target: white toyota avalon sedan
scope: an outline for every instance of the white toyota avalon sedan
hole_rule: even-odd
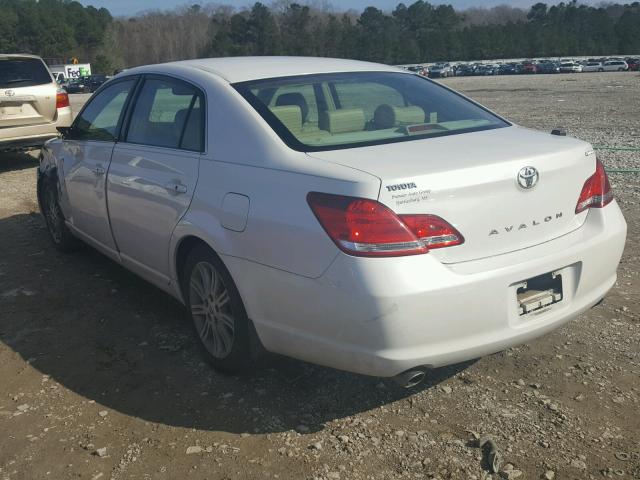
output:
[[[96,92],[61,138],[48,142],[41,154],[38,181],[38,197],[53,243],[66,253],[83,241],[186,304],[200,344],[215,367],[230,372],[248,367],[257,348],[348,371],[377,376],[397,376],[410,386],[422,378],[426,369],[468,360],[526,342],[557,328],[599,302],[613,286],[626,235],[626,223],[613,196],[605,171],[588,142],[519,127],[446,87],[415,74],[384,65],[335,59],[265,57],[204,59],[133,68],[117,76]]]

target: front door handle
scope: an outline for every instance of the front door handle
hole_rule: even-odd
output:
[[[106,171],[105,170],[102,166],[96,166],[93,170],[93,171],[96,176],[100,176],[104,175]]]
[[[165,189],[171,193],[182,194],[187,192],[187,186],[184,185],[178,182],[170,182],[166,184],[165,185]]]

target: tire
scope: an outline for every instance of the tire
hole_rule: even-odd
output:
[[[206,358],[215,369],[227,373],[240,373],[247,370],[252,362],[249,321],[242,301],[234,282],[225,266],[211,250],[203,245],[197,245],[188,255],[182,270],[182,289],[185,302],[198,343]]]
[[[600,68],[599,67],[598,72],[604,72],[604,69]]]
[[[42,188],[41,195],[41,205],[42,211],[50,238],[56,249],[64,253],[70,253],[79,249],[82,244],[71,232],[66,225],[64,216],[59,204],[57,190],[53,183],[47,181]]]

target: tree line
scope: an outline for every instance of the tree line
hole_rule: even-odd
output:
[[[109,73],[116,68],[199,57],[242,55],[303,55],[351,58],[394,64],[431,62],[445,60],[470,60],[529,57],[628,54],[640,54],[640,2],[594,6],[579,4],[576,0],[550,5],[538,3],[527,10],[503,6],[490,9],[476,8],[458,11],[449,5],[434,5],[422,0],[409,4],[399,3],[390,13],[371,7],[343,12],[334,10],[328,3],[276,0],[268,5],[259,2],[248,8],[237,9],[227,5],[194,5],[166,11],[150,11],[126,18],[115,18],[104,8],[98,9],[69,0],[0,0],[0,52],[31,52],[46,57],[77,57],[93,63],[94,70]]]
[[[106,32],[113,22],[113,17],[106,8],[85,7],[76,1],[56,0],[0,0],[0,53],[33,53],[45,57],[65,57],[76,56],[85,58],[94,56],[103,44]]]

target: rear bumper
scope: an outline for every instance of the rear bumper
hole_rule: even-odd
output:
[[[70,107],[58,109],[57,114],[56,121],[51,123],[36,125],[31,125],[1,128],[0,131],[0,150],[6,150],[35,147],[40,147],[48,140],[58,136],[57,127],[67,127],[71,125],[72,121],[72,111]]]
[[[447,265],[441,263],[432,255],[382,259],[358,258],[340,254],[320,279],[310,279],[230,257],[223,258],[236,280],[249,315],[266,350],[352,372],[378,376],[392,376],[417,366],[436,367],[472,359],[523,343],[557,328],[597,303],[615,284],[617,266],[623,251],[626,235],[626,223],[615,201],[607,208],[591,210],[583,227],[558,239],[519,251],[479,260]],[[537,314],[519,318],[515,296],[515,284],[538,275],[558,270],[562,272],[564,300]]]
[[[53,133],[48,134],[25,137],[17,137],[9,139],[0,139],[0,151],[5,150],[16,150],[28,148],[39,148],[43,146],[46,141],[56,137],[57,135]]]

